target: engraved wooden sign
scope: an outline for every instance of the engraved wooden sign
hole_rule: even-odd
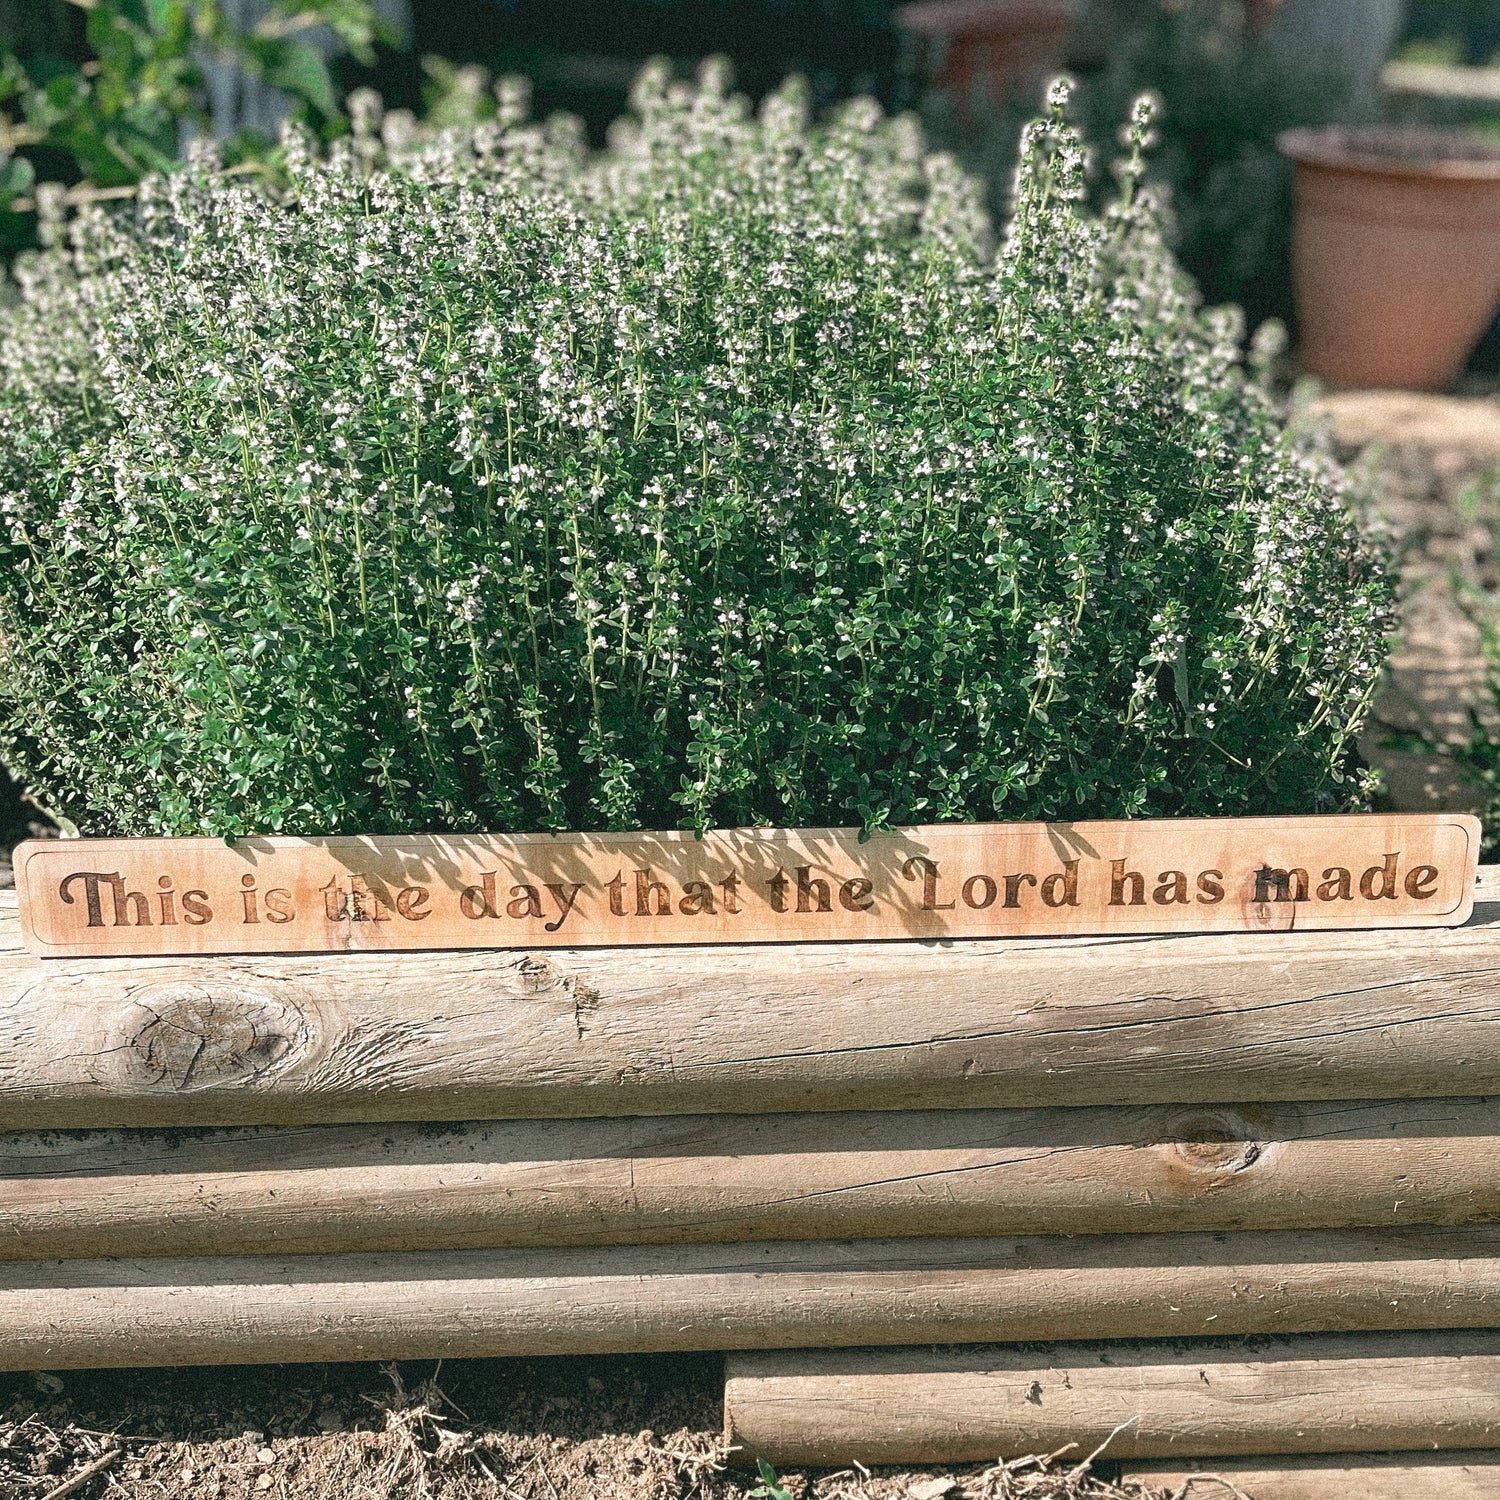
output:
[[[35,841],[15,850],[15,869],[26,941],[41,956],[135,955],[986,937],[1459,925],[1471,912],[1480,840],[1479,821],[1468,815],[1442,814],[926,826],[860,839],[856,830],[743,830],[653,833],[286,838]]]

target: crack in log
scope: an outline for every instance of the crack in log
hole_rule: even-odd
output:
[[[577,977],[564,981],[566,987],[571,988],[574,1002],[574,1021],[579,1041],[586,1039],[589,1029],[587,1018],[600,1009],[601,999],[599,991],[581,979]]]
[[[1252,1005],[1228,1004],[1183,1015],[1156,1015],[1133,1019],[1034,1029],[1009,1025],[981,1031],[964,1031],[837,1047],[818,1047],[685,1064],[684,1069],[718,1069],[812,1057],[832,1057],[1010,1039],[1031,1043],[1055,1037],[1082,1037],[1267,1015],[1283,1010],[1412,987],[1444,985],[1464,979],[1500,977],[1500,970],[1487,968],[1451,976],[1431,976]],[[1326,1039],[1364,1030],[1377,1030],[1432,1022],[1484,1018],[1500,1020],[1500,998],[1470,1009],[1423,1013],[1399,1018],[1388,1017],[1360,1025],[1342,1024],[1334,1031],[1270,1038],[1261,1037],[1222,1049],[1201,1049],[1190,1055],[1211,1057],[1217,1051],[1232,1053],[1249,1047],[1257,1051],[1301,1041]],[[1149,1000],[1118,1002],[1141,1004]]]

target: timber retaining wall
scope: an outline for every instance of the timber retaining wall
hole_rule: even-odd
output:
[[[727,1429],[744,1454],[797,1463],[958,1461],[1081,1445],[1129,1461],[1444,1448],[1429,1494],[1483,1494],[1500,1428],[1500,905],[1481,904],[1462,930],[722,948],[38,962],[23,950],[13,905],[0,913],[0,1369],[709,1348],[728,1351]],[[1302,1461],[1253,1471],[1293,1485],[1312,1470]],[[1349,1459],[1349,1468],[1394,1473],[1391,1459]]]

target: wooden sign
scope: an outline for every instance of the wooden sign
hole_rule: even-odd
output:
[[[291,838],[36,841],[21,845],[14,856],[26,942],[41,956],[547,947],[1359,928],[1461,924],[1472,908],[1481,828],[1472,816],[1442,814],[927,826],[859,839],[856,830],[744,830],[662,833]]]

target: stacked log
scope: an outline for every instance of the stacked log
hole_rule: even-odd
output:
[[[1114,1237],[904,1240],[273,1256],[155,1257],[8,1262],[0,1266],[0,1369],[775,1348],[1051,1340],[1249,1335],[1312,1330],[1466,1330],[1500,1325],[1500,1229]]]
[[[774,1454],[780,1462],[825,1465],[983,1461],[999,1453],[1104,1449],[1123,1459],[1209,1452],[1229,1455],[1490,1447],[1500,1441],[1500,1332],[1381,1338],[1360,1334],[1270,1339],[1249,1345],[1206,1340],[1189,1345],[1064,1343],[1021,1349],[1006,1346],[934,1351],[887,1350],[739,1353],[727,1361],[725,1406],[728,1435],[749,1454]]]
[[[1246,1494],[1257,1500],[1364,1500],[1493,1500],[1500,1492],[1500,1452],[1455,1450],[1437,1453],[1369,1453],[1246,1459],[1242,1458],[1206,1459],[1189,1468],[1161,1462],[1129,1463],[1124,1477],[1182,1496],[1182,1500],[1237,1500]]]
[[[1489,906],[1466,928],[1180,937],[921,941],[702,948],[311,955],[245,958],[36,960],[22,948],[14,915],[0,922],[0,1128],[47,1128],[837,1111],[1394,1099],[1500,1094],[1500,987],[1495,972],[1499,910]]]
[[[1500,1184],[1493,1167],[1500,1101],[1500,909],[1452,931],[609,951],[36,961],[22,950],[13,912],[0,918],[0,1368],[700,1349],[731,1350],[726,1391],[730,1436],[775,1462],[949,1461],[1102,1443],[1119,1460],[1500,1445]]]
[[[504,1121],[152,1131],[14,1132],[0,1136],[0,1259],[126,1255],[206,1256],[242,1253],[247,1245],[278,1253],[953,1236],[1113,1234],[1471,1224],[1500,1221],[1500,1180],[1493,1167],[1500,1101],[1481,1098],[1222,1107],[1109,1107]]]

